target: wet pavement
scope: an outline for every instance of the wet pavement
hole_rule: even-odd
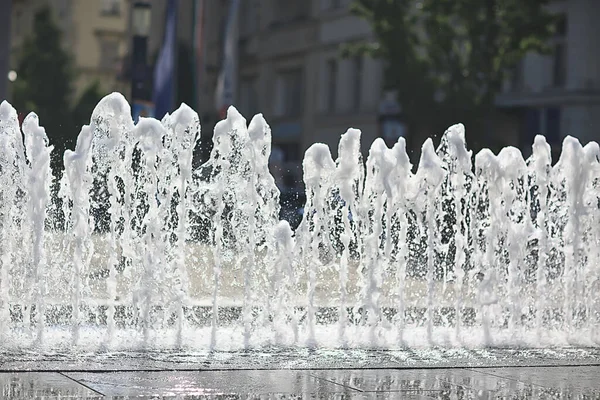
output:
[[[600,349],[572,349],[544,350],[489,349],[485,350],[441,349],[390,351],[328,350],[311,351],[303,349],[221,353],[114,353],[85,355],[18,353],[0,353],[0,398],[136,398],[277,399],[316,398],[349,399],[407,398],[414,399],[485,399],[500,398],[523,399],[535,398],[600,399]]]
[[[455,348],[434,348],[391,350],[360,350],[320,349],[312,350],[305,348],[266,348],[250,351],[213,352],[203,351],[147,351],[74,353],[57,351],[50,353],[40,353],[33,351],[3,351],[0,346],[0,372],[26,371],[33,372],[59,371],[82,372],[92,371],[99,372],[130,372],[176,370],[183,371],[212,370],[245,370],[312,369],[316,370],[329,369],[413,369],[436,368],[472,368],[558,366],[600,366],[600,348],[559,348],[537,349],[499,348],[477,349]]]

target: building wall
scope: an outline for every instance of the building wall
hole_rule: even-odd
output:
[[[99,82],[101,89],[106,92],[126,90],[123,84],[117,78],[121,68],[121,62],[127,50],[126,34],[129,6],[129,0],[103,0],[99,1],[79,0],[17,0],[13,2],[11,33],[11,65],[15,67],[18,59],[19,49],[24,41],[32,32],[35,13],[43,6],[48,4],[53,12],[55,21],[63,33],[63,44],[66,50],[72,54],[77,76],[74,87],[73,101],[77,98],[88,85],[95,81]],[[107,13],[105,7],[113,3],[117,4],[119,12]],[[102,43],[107,41],[115,44],[103,47]],[[110,62],[106,62],[107,57],[103,58],[103,54],[110,55]]]
[[[121,63],[127,51],[128,46],[127,39],[127,31],[129,16],[129,10],[128,2],[124,0],[112,0],[108,2],[117,4],[119,12],[111,13],[104,8],[107,1],[70,0],[72,4],[72,22],[74,32],[73,41],[73,49],[75,56],[75,62],[79,75],[77,79],[77,95],[90,84],[97,81],[105,92],[116,91],[126,91],[127,85],[116,80],[121,69]]]
[[[380,61],[364,58],[359,65],[362,73],[358,74],[355,60],[340,58],[340,46],[350,41],[368,39],[372,33],[367,23],[349,14],[350,0],[314,0],[285,2],[286,9],[280,6],[283,2],[272,0],[243,0],[240,12],[239,86],[244,90],[238,90],[236,105],[249,121],[253,112],[262,112],[272,128],[274,146],[282,148],[287,154],[285,169],[293,170],[297,178],[301,178],[301,161],[305,150],[315,142],[327,143],[336,158],[339,138],[350,126],[363,130],[363,150],[367,153],[371,143],[378,134],[378,110],[383,80],[383,69]],[[212,102],[221,54],[221,33],[227,2],[221,2],[220,6],[207,5],[206,38],[206,79],[200,92],[207,101],[201,102],[203,107],[214,108]],[[301,97],[296,112],[287,112],[290,91],[289,74],[293,71],[301,71]],[[337,74],[332,77],[327,74],[328,61],[335,59],[338,65]],[[334,109],[329,109],[328,97],[333,78],[335,89]],[[250,98],[248,92],[256,92],[255,98]],[[249,90],[252,81],[255,89]]]
[[[600,89],[600,49],[597,40],[600,36],[600,24],[598,23],[600,15],[600,5],[597,1],[591,0],[572,0],[568,4],[567,59],[569,63],[567,70],[567,89],[574,90],[579,90]]]
[[[148,0],[151,6],[152,14],[151,28],[148,45],[150,58],[157,55],[162,45],[164,37],[164,30],[166,19],[167,0]],[[177,34],[178,40],[191,46],[192,41],[193,17],[193,0],[179,1],[178,3],[177,28]],[[206,3],[211,3],[210,0]]]
[[[577,137],[584,143],[593,140],[597,142],[600,138],[600,47],[598,40],[600,36],[600,4],[593,0],[578,0],[569,2],[569,15],[567,53],[568,64],[567,69],[567,90],[589,92],[594,96],[588,100],[577,104],[573,102],[567,103],[563,106],[564,119],[562,128],[563,136],[570,135]]]
[[[598,141],[600,137],[599,125],[600,121],[600,49],[596,40],[600,35],[600,4],[594,0],[554,1],[551,7],[552,11],[565,14],[566,28],[564,33],[551,40],[550,45],[562,44],[565,54],[560,58],[556,52],[548,55],[528,54],[523,60],[520,83],[515,86],[507,84],[504,93],[498,96],[498,104],[502,107],[526,109],[520,130],[521,142],[524,147],[529,148],[534,135],[540,133],[546,135],[553,148],[555,156],[559,154],[562,140],[567,135],[576,136],[584,145],[591,140]],[[564,79],[557,79],[556,71],[557,63],[564,63]],[[528,125],[525,121],[531,121],[531,113],[539,114],[539,121]],[[558,118],[548,118],[550,112],[558,113]]]
[[[306,148],[315,142],[328,143],[335,157],[339,137],[349,126],[363,130],[363,151],[365,155],[373,139],[379,134],[378,105],[382,98],[383,62],[364,57],[357,68],[356,60],[339,58],[340,44],[372,38],[371,30],[366,22],[349,14],[350,0],[291,0],[283,3],[277,0],[242,0],[240,24],[239,85],[246,84],[245,100],[239,89],[236,104],[245,115],[261,111],[272,126],[274,142],[287,148],[298,147],[293,158],[297,168]],[[553,11],[565,13],[567,22],[565,34],[551,42],[564,44],[565,80],[557,84],[554,71],[557,58],[553,55],[528,54],[522,62],[520,83],[507,83],[505,90],[498,98],[498,107],[514,111],[502,115],[491,135],[501,137],[503,143],[519,143],[527,148],[536,131],[548,133],[548,110],[558,109],[561,116],[557,122],[560,139],[569,134],[580,138],[584,142],[598,139],[600,96],[600,50],[594,39],[600,37],[600,7],[595,0],[557,0],[551,6]],[[42,4],[51,4],[56,20],[64,33],[64,46],[73,51],[79,76],[76,83],[76,96],[93,80],[98,80],[105,91],[119,90],[128,93],[130,85],[117,79],[121,61],[127,52],[130,40],[128,29],[131,0],[13,0],[11,35],[11,63],[14,67],[20,44],[31,31],[34,13]],[[198,107],[201,116],[214,115],[214,92],[222,55],[222,34],[228,2],[206,0],[204,57],[206,70],[199,80]],[[296,115],[287,115],[282,110],[286,96],[285,72],[300,68],[302,76],[301,104]],[[149,40],[149,56],[156,56],[163,39],[166,0],[151,0],[153,12],[152,28]],[[181,1],[178,22],[178,39],[188,45],[192,43],[193,1]],[[539,121],[533,128],[525,128],[524,119],[528,109],[536,111]],[[103,7],[113,1],[120,5],[120,13],[105,13]],[[116,49],[117,56],[114,65],[102,55]],[[205,132],[213,127],[214,117],[205,119]],[[336,74],[330,77],[329,62],[336,60]],[[332,89],[335,94],[334,100],[329,99]],[[112,46],[105,46],[102,42],[113,42]],[[294,13],[305,17],[293,19]]]
[[[11,19],[11,64],[15,65],[19,52],[19,50],[24,41],[32,32],[35,13],[45,4],[49,4],[54,13],[55,22],[57,23],[63,32],[63,38],[65,47],[72,45],[73,33],[71,29],[70,18],[70,0],[13,0],[12,14]]]
[[[561,126],[564,136],[569,135],[573,136],[579,139],[584,145],[591,141],[600,141],[600,104],[594,104],[572,105],[566,105],[562,108],[564,117],[562,126]]]
[[[289,16],[289,12],[282,12],[276,0],[246,0],[241,9],[239,70],[240,84],[246,85],[242,97],[239,91],[236,104],[242,113],[262,112],[272,127],[274,144],[288,148],[295,144],[301,149],[294,155],[297,166],[307,147],[316,142],[328,143],[335,158],[340,135],[350,127],[362,129],[362,151],[366,155],[372,142],[379,134],[379,105],[383,96],[383,62],[364,57],[357,68],[356,60],[339,58],[340,46],[345,43],[373,38],[370,28],[366,22],[349,14],[350,0],[315,0],[285,2],[291,9],[302,3],[308,8],[296,8],[306,14],[305,18],[292,21],[279,21],[280,16]],[[486,134],[495,147],[517,145],[528,150],[535,134],[541,132],[552,138],[555,149],[565,135],[574,134],[584,142],[597,139],[600,98],[600,53],[594,39],[600,36],[600,8],[595,0],[557,0],[551,4],[552,11],[565,13],[567,22],[564,36],[559,35],[550,42],[554,46],[562,45],[564,56],[529,54],[522,60],[520,82],[507,82],[505,92],[498,96],[499,111]],[[201,93],[204,100],[201,105],[206,111],[214,108],[213,94],[221,56],[221,31],[226,12],[227,1],[217,4],[212,3],[206,25],[206,61],[208,69]],[[301,68],[303,79],[301,115],[285,115],[281,73],[294,68]],[[555,73],[556,62],[564,62],[564,80]],[[525,123],[532,110],[536,116],[538,123],[528,127]],[[332,59],[336,62],[335,73],[330,72]],[[248,93],[255,93],[254,102]]]

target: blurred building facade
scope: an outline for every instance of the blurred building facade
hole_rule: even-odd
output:
[[[303,153],[312,143],[321,142],[329,145],[335,158],[339,137],[349,126],[362,129],[364,155],[375,137],[383,135],[382,108],[387,98],[383,84],[383,61],[369,58],[340,58],[340,44],[373,38],[372,31],[366,22],[350,14],[349,7],[352,0],[309,0],[305,1],[241,0],[239,27],[238,83],[235,106],[248,118],[261,111],[271,126],[274,146],[281,149],[285,169],[299,169]],[[562,16],[556,36],[551,40],[552,52],[546,55],[527,54],[496,100],[497,112],[484,135],[486,141],[497,148],[509,145],[518,146],[527,154],[530,150],[535,134],[544,133],[552,147],[555,159],[560,152],[562,140],[566,135],[576,136],[584,143],[599,139],[600,113],[600,50],[595,39],[600,35],[600,8],[595,0],[555,0],[550,9]],[[214,91],[222,54],[222,32],[229,2],[213,2],[207,1],[204,41],[205,71],[199,93],[199,109],[210,110],[214,108]],[[417,152],[424,138],[441,132],[411,132],[407,133],[413,151]]]
[[[235,105],[248,120],[257,112],[262,112],[272,128],[275,159],[285,173],[291,170],[290,182],[300,180],[302,156],[307,147],[316,142],[328,143],[335,158],[339,137],[349,126],[361,129],[364,155],[375,137],[382,135],[387,125],[382,123],[382,113],[396,108],[383,88],[383,61],[366,57],[340,58],[340,44],[374,38],[369,24],[349,12],[350,0],[241,0],[238,22],[238,61]],[[497,98],[498,113],[485,136],[498,146],[517,145],[528,152],[536,133],[544,133],[557,152],[564,136],[571,134],[585,142],[598,139],[597,128],[600,124],[600,48],[595,44],[600,32],[600,9],[597,0],[555,0],[551,8],[563,16],[557,35],[551,42],[554,51],[548,55],[529,54],[523,59],[512,79],[506,82],[503,92]],[[65,46],[74,54],[78,76],[76,89],[78,93],[96,79],[106,92],[117,90],[129,95],[130,87],[126,71],[129,63],[127,54],[131,52],[131,8],[135,0],[13,0],[11,34],[11,66],[15,67],[19,46],[31,31],[34,12],[44,4],[50,4],[64,35]],[[179,90],[193,88],[193,98],[190,105],[197,109],[202,119],[204,136],[210,136],[218,116],[215,104],[215,88],[222,62],[224,33],[229,1],[203,0],[202,36],[198,38],[197,15],[193,0],[179,0],[177,31],[178,43],[192,53],[194,79],[178,77]],[[166,0],[147,0],[152,9],[152,27],[148,41],[149,65],[153,62],[163,42]],[[406,132],[416,151],[425,137],[439,132]]]
[[[371,30],[366,22],[348,13],[351,0],[318,0],[296,1],[262,0],[241,0],[239,16],[238,84],[235,105],[248,120],[256,113],[263,113],[271,127],[275,162],[281,164],[284,176],[278,178],[290,182],[301,180],[301,161],[306,148],[317,141],[328,144],[336,158],[339,137],[350,127],[360,128],[363,133],[363,151],[368,151],[368,147],[378,134],[378,110],[382,96],[383,62],[365,57],[346,59],[340,58],[340,44],[371,38]],[[199,91],[201,109],[213,109],[215,88],[222,54],[222,34],[228,2],[206,2],[204,45],[204,63],[206,72]]]
[[[0,102],[8,98],[9,67],[10,65],[10,49],[11,45],[10,36],[10,31],[12,12],[11,13],[12,5],[12,1],[2,1],[0,4]]]
[[[600,137],[600,47],[597,40],[600,36],[600,3],[595,0],[566,0],[554,2],[550,8],[561,16],[556,35],[551,41],[552,53],[548,55],[528,54],[519,65],[513,79],[505,83],[504,92],[498,96],[496,102],[499,108],[513,114],[512,132],[517,132],[518,141],[525,153],[529,152],[535,133],[543,133],[552,146],[555,160],[560,152],[562,140],[567,134],[576,137],[584,144],[591,140],[599,141]]]
[[[129,10],[129,0],[12,0],[11,47],[11,67],[16,68],[20,48],[26,38],[32,33],[35,13],[43,6],[49,5],[54,15],[54,20],[62,31],[64,46],[72,55],[77,75],[74,88],[73,100],[77,99],[84,89],[96,80],[103,92],[119,91],[127,93],[129,84],[121,79],[122,63],[127,50]]]

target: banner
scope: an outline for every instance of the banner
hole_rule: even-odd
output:
[[[235,91],[237,83],[237,60],[238,38],[238,12],[240,0],[230,0],[230,6],[225,28],[224,45],[224,54],[222,66],[218,79],[215,96],[216,104],[216,109],[223,118],[228,107],[233,104],[235,96]]]
[[[167,6],[165,30],[164,41],[157,60],[154,71],[153,99],[155,116],[159,119],[163,118],[165,114],[172,111],[174,107],[175,83],[175,58],[177,54],[177,33],[176,29],[177,23],[176,19],[177,13],[177,0],[168,0]]]

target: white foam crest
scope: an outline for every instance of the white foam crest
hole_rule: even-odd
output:
[[[400,137],[395,145],[393,146],[392,150],[395,155],[397,160],[397,165],[402,169],[400,170],[409,172],[412,168],[409,157],[406,151],[406,141],[404,137]]]
[[[229,138],[233,135],[238,135],[243,132],[247,132],[246,127],[246,120],[238,111],[234,106],[230,106],[227,111],[226,119],[218,122],[215,127],[213,136],[213,140],[216,145],[226,146],[227,142],[222,139]],[[227,148],[225,147],[220,150],[227,150]]]
[[[326,145],[321,143],[316,143],[307,149],[303,162],[304,180],[308,187],[315,188],[322,184],[326,184],[335,169],[335,164],[331,156],[330,148]]]
[[[279,212],[279,190],[276,185],[274,179],[269,170],[269,160],[271,153],[271,130],[262,114],[257,114],[252,119],[248,127],[248,133],[253,151],[250,156],[253,162],[253,167],[256,173],[256,181],[254,187],[259,199],[259,203],[257,206],[261,209],[258,217],[265,217],[270,224],[274,224],[278,218]]]
[[[421,157],[420,158],[416,175],[418,179],[426,185],[434,187],[440,184],[444,176],[444,172],[441,166],[441,161],[439,157],[435,152],[432,139],[430,138],[425,141],[422,147]]]
[[[139,144],[141,149],[146,156],[148,162],[152,162],[155,157],[162,151],[162,142],[165,135],[165,130],[162,124],[158,121],[152,118],[145,118],[141,117],[134,130],[134,134],[139,138]]]
[[[504,147],[500,152],[497,157],[498,159],[499,167],[501,170],[503,175],[508,178],[513,179],[524,174],[527,168],[525,161],[520,150],[514,147]]]
[[[92,113],[90,124],[90,128],[93,133],[94,139],[94,143],[93,147],[94,155],[98,160],[96,164],[101,167],[105,167],[111,158],[109,154],[117,150],[121,142],[127,142],[130,138],[126,137],[133,129],[133,121],[131,117],[131,109],[127,101],[121,93],[113,93],[104,97],[97,105]]]
[[[463,124],[456,124],[451,127],[447,130],[446,135],[451,151],[459,164],[461,169],[465,171],[470,170],[471,166],[472,152],[467,150],[466,146],[465,133],[465,129]]]
[[[362,166],[360,151],[360,143],[361,131],[357,129],[348,129],[346,133],[341,136],[338,149],[338,153],[339,157],[337,163],[336,179],[340,184],[340,195],[344,201],[350,202],[354,199],[356,191],[355,186],[360,177]]]

